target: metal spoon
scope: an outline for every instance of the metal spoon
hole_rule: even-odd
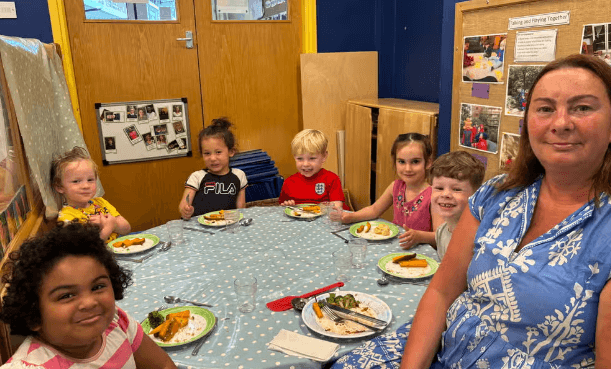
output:
[[[308,299],[298,297],[291,300],[291,304],[295,310],[300,311],[304,308],[308,301]]]
[[[177,303],[184,302],[199,306],[213,307],[213,305],[186,300],[173,296],[164,296],[164,298],[165,302],[170,303]]]
[[[241,220],[240,220],[239,224],[243,226],[248,226],[253,222],[253,218],[246,218]]]
[[[241,220],[237,223],[241,226],[247,226],[251,224],[253,220],[252,218],[245,218]],[[226,227],[222,229],[221,228],[220,232],[223,232],[227,230],[228,228]]]
[[[309,300],[325,292],[320,292],[319,294],[313,295],[308,298],[302,298],[298,297],[294,298],[291,300],[291,304],[295,310],[300,311],[305,307]]]
[[[390,282],[387,277],[386,274],[383,274],[381,278],[376,281],[379,286],[385,286],[389,284]]]

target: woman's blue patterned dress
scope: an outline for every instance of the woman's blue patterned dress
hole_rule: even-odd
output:
[[[456,299],[447,312],[447,330],[443,333],[442,348],[431,368],[522,369],[555,368],[585,368],[594,366],[595,331],[600,293],[610,277],[611,261],[611,206],[609,196],[604,194],[599,197],[600,207],[591,201],[549,231],[522,248],[518,253],[514,252],[530,225],[541,184],[541,179],[522,190],[496,192],[493,185],[504,178],[500,175],[484,184],[469,200],[470,211],[480,222],[474,245],[474,255],[468,270],[468,289]],[[372,339],[338,360],[332,368],[398,368],[411,325],[410,321],[395,332]]]

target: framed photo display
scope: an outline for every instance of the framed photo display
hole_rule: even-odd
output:
[[[186,98],[176,99],[120,102],[104,104],[100,103],[96,104],[96,114],[98,118],[99,138],[101,145],[104,165],[163,159],[171,157],[191,156],[190,133],[188,121],[188,106]]]

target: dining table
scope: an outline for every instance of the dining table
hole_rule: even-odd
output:
[[[127,288],[124,298],[116,302],[118,306],[140,322],[147,318],[148,313],[161,307],[189,306],[189,303],[167,304],[163,297],[169,295],[212,305],[206,308],[216,316],[216,325],[203,343],[197,355],[191,355],[196,342],[180,346],[164,348],[179,368],[300,368],[322,368],[376,335],[391,332],[413,318],[418,304],[427,286],[427,281],[377,285],[382,274],[377,261],[388,254],[405,251],[399,245],[398,236],[387,240],[368,242],[366,266],[360,269],[351,269],[351,278],[339,291],[353,291],[372,295],[385,302],[392,311],[392,319],[384,331],[356,339],[336,339],[311,331],[304,322],[300,312],[293,309],[280,312],[271,311],[265,304],[286,296],[298,296],[337,282],[335,269],[331,255],[333,251],[349,247],[345,240],[354,239],[346,225],[336,234],[323,216],[310,221],[288,217],[283,206],[241,208],[244,218],[252,218],[251,224],[239,227],[236,233],[222,231],[223,227],[203,226],[196,217],[183,221],[184,241],[165,251],[159,251],[160,246],[146,251],[152,256],[140,263],[130,261],[124,255],[116,255],[120,265],[132,271],[133,284]],[[303,335],[339,344],[339,350],[329,362],[323,363],[269,349],[267,344],[283,329]],[[256,307],[251,313],[241,313],[238,309],[233,281],[244,274],[257,278]],[[156,235],[163,242],[170,241],[166,225],[161,225],[139,233]],[[422,244],[409,250],[438,260],[436,252],[430,245]]]

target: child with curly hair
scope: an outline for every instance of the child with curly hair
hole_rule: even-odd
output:
[[[60,225],[42,237],[26,241],[17,252],[13,252],[4,267],[3,282],[8,283],[7,294],[3,297],[0,320],[10,325],[11,333],[28,336],[2,369],[24,368],[43,368],[47,369],[70,368],[177,368],[169,356],[146,335],[137,321],[115,305],[115,301],[124,298],[124,289],[131,284],[131,273],[118,265],[111,253],[100,238],[98,228],[90,224],[72,223],[64,227]]]

